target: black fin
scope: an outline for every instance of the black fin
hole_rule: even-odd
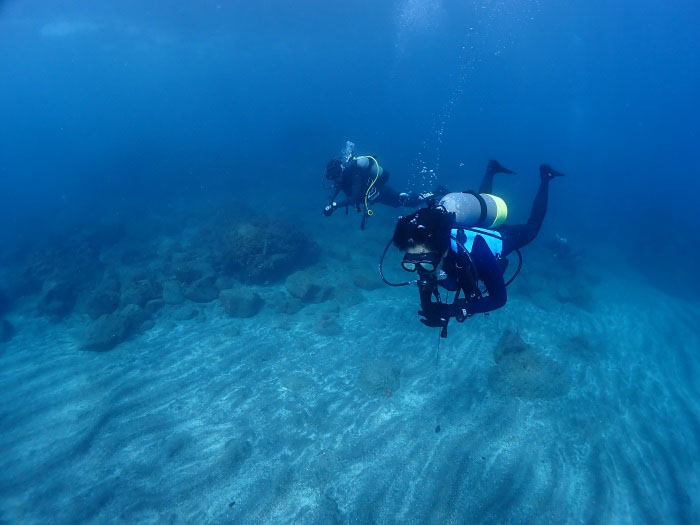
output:
[[[546,164],[542,164],[540,167],[540,176],[542,181],[550,180],[556,177],[560,177],[565,175],[565,174],[554,169],[550,165]]]
[[[517,173],[505,167],[498,161],[493,159],[488,161],[487,172],[495,174],[498,173],[514,174]]]

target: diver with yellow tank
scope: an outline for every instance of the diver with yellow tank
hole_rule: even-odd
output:
[[[437,204],[433,199],[428,206],[398,220],[393,236],[384,250],[379,268],[382,279],[391,286],[402,286],[416,283],[419,289],[421,322],[427,326],[441,328],[441,336],[446,337],[448,321],[453,318],[460,322],[477,313],[486,313],[504,306],[507,300],[506,288],[515,275],[506,283],[504,277],[508,255],[516,251],[520,262],[516,275],[522,262],[519,249],[528,244],[537,236],[546,214],[550,180],[565,175],[546,164],[540,165],[540,183],[527,224],[506,225],[507,207],[503,200],[492,194],[493,176],[497,173],[513,173],[494,161],[490,161],[478,193],[473,191],[446,194]],[[392,283],[384,277],[382,267],[384,257],[392,243],[404,254],[401,267],[408,272],[417,272],[418,278],[410,282]],[[443,303],[439,288],[455,294],[451,302],[446,299]],[[486,290],[481,290],[480,283],[484,284]]]
[[[329,204],[325,206],[323,212],[325,216],[330,216],[337,208],[354,208],[356,212],[363,214],[361,226],[364,230],[366,218],[374,214],[371,205],[378,203],[396,208],[401,207],[417,207],[430,198],[446,193],[445,188],[439,188],[434,192],[429,192],[418,194],[410,192],[398,192],[387,184],[389,177],[389,172],[381,166],[375,156],[369,155],[354,156],[354,143],[347,141],[342,155],[329,161],[324,172],[324,178],[332,183],[333,190]],[[342,191],[347,197],[340,201],[334,200]]]

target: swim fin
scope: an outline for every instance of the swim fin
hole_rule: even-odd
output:
[[[565,174],[554,169],[550,165],[546,164],[542,164],[540,167],[540,176],[542,181],[548,181],[556,177],[560,177],[565,175]]]
[[[499,162],[496,160],[488,160],[487,172],[493,174],[500,173],[511,174],[515,174],[517,173],[505,167]]]

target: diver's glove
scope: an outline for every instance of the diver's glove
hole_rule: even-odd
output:
[[[437,327],[441,328],[445,326],[449,318],[453,316],[452,311],[452,305],[444,303],[431,303],[428,307],[418,312],[419,315],[424,317],[424,319],[420,319],[421,323],[429,327]]]
[[[455,318],[457,322],[464,322],[468,318],[473,314],[469,311],[468,302],[464,299],[460,299],[452,305],[452,314]]]
[[[336,202],[332,202],[332,203],[328,205],[324,208],[323,212],[326,217],[330,216],[336,208],[337,207],[337,203]]]
[[[463,322],[473,314],[469,311],[468,302],[464,299],[459,299],[456,303],[452,304],[440,303],[432,303],[427,311],[422,310],[417,313],[426,318],[419,320],[425,325],[431,327],[443,327],[450,318],[454,317],[457,322]]]

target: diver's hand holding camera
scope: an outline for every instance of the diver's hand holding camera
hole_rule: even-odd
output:
[[[417,313],[424,318],[419,320],[426,326],[439,328],[443,327],[451,316],[451,305],[440,303],[431,302],[422,307],[422,309]]]
[[[332,202],[332,203],[324,207],[324,208],[323,212],[326,217],[330,216],[336,208],[337,207],[337,203],[336,202]]]
[[[425,325],[431,327],[443,327],[449,319],[453,317],[458,322],[463,322],[472,315],[468,309],[468,302],[464,299],[460,299],[455,303],[451,304],[431,302],[423,306],[418,314],[425,318],[419,320]]]

